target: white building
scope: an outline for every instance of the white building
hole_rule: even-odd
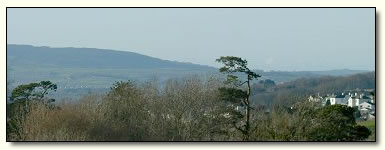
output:
[[[359,104],[359,109],[362,111],[370,111],[374,110],[374,105],[372,103],[366,102],[362,102],[364,103]]]
[[[366,119],[364,120],[369,119],[375,119],[375,105],[373,103],[369,102],[364,102],[362,103],[361,103],[358,107],[360,111],[361,115],[361,118]]]
[[[375,118],[375,108],[374,97],[365,96],[365,94],[364,93],[358,94],[356,91],[355,93],[351,93],[345,94],[346,93],[341,93],[341,95],[336,95],[334,94],[325,96],[325,97],[317,96],[315,95],[309,96],[308,100],[311,102],[322,102],[322,105],[325,106],[327,102],[330,102],[330,105],[334,105],[338,104],[342,105],[346,105],[350,107],[357,107],[361,114],[361,118],[366,119],[371,119]]]
[[[359,105],[359,99],[355,97],[350,97],[348,100],[348,106],[350,107],[354,107]]]
[[[330,104],[333,105],[337,104],[344,105],[348,105],[348,100],[350,97],[349,95],[345,95],[342,93],[341,95],[335,96],[334,95],[331,97],[330,98]]]
[[[356,96],[353,96],[348,99],[348,106],[353,107],[358,106],[363,103],[366,102],[370,102],[371,104],[373,100],[370,98],[363,95],[358,96],[360,97]]]

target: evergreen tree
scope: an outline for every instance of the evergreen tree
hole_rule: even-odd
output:
[[[251,70],[247,67],[247,61],[241,58],[232,56],[223,56],[216,60],[216,61],[225,65],[219,69],[219,71],[226,74],[227,76],[226,84],[230,85],[230,87],[223,87],[219,89],[221,94],[221,99],[231,102],[234,107],[238,108],[240,107],[245,109],[241,111],[232,111],[234,116],[236,116],[240,118],[244,118],[244,123],[238,123],[234,122],[235,127],[242,132],[243,136],[243,140],[249,140],[250,134],[250,112],[251,108],[250,99],[251,89],[250,82],[255,79],[262,77]],[[235,74],[239,73],[247,75],[246,79],[242,80]],[[241,88],[244,84],[248,85],[246,91],[242,90]],[[244,116],[243,113],[241,113],[244,112]]]

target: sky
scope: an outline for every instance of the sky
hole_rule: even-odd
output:
[[[246,59],[250,69],[290,71],[308,71],[342,69],[367,70],[375,70],[375,8],[370,8],[118,8],[7,8],[7,44],[23,44],[39,46],[62,47],[81,47],[110,49],[134,52],[162,59],[206,65],[217,67],[222,66],[214,61],[221,56],[236,56]]]

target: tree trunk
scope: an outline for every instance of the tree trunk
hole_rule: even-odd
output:
[[[246,107],[246,124],[245,129],[246,133],[244,139],[246,141],[250,140],[249,139],[249,137],[250,131],[249,133],[250,127],[250,101],[249,99],[251,90],[250,83],[250,75],[248,75],[247,85],[248,87],[247,91],[246,104],[247,102]]]

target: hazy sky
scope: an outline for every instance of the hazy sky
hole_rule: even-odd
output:
[[[112,49],[130,51],[164,59],[201,64],[220,67],[214,60],[220,56],[238,56],[248,60],[250,68],[268,70],[283,70],[287,71],[345,69],[353,69],[374,70],[375,62],[375,8],[278,8],[187,8],[124,8],[120,9],[84,8],[73,9],[65,8],[22,8],[7,8],[7,43],[12,44],[26,44],[40,46],[65,47],[84,47]]]

